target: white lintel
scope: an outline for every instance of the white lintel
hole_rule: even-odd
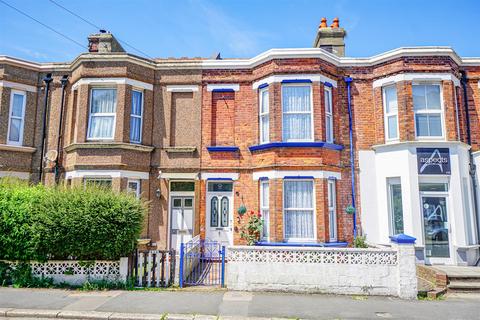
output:
[[[217,178],[221,179],[225,179],[238,180],[239,176],[239,174],[237,173],[219,172],[221,173],[211,172],[202,172],[201,174],[201,178],[202,180],[213,179],[217,179]]]
[[[239,84],[207,84],[207,91],[222,90],[228,90],[239,91]]]
[[[198,85],[167,85],[166,88],[167,88],[167,92],[196,92],[199,90]]]
[[[291,170],[269,170],[267,171],[259,171],[253,172],[253,180],[259,180],[260,178],[277,179],[282,179],[288,176],[297,176],[301,177],[310,176],[316,179],[328,179],[330,178],[341,179],[341,172],[337,172],[320,170],[301,170],[297,171]]]
[[[147,90],[153,90],[153,86],[152,84],[133,79],[127,78],[82,78],[75,82],[72,86],[72,91],[77,89],[78,86],[85,84],[95,86],[95,85],[99,86],[118,85],[130,85],[133,87],[142,89]]]
[[[97,177],[118,178],[142,179],[149,180],[149,172],[143,172],[124,170],[74,170],[72,171],[68,171],[65,175],[66,179],[73,178],[87,178],[91,177],[93,178]]]
[[[337,81],[320,74],[294,74],[290,75],[276,75],[270,76],[254,82],[252,86],[253,90],[257,90],[260,85],[281,82],[285,80],[308,80],[312,82],[320,82],[324,83],[326,82],[331,83],[335,87],[337,87]]]
[[[453,81],[455,86],[460,86],[460,80],[455,76],[450,73],[403,73],[392,76],[375,80],[373,83],[373,87],[380,87],[391,84],[403,81]]]
[[[37,87],[34,86],[21,83],[3,80],[0,80],[0,87],[5,87],[22,91],[35,92],[37,92]]]

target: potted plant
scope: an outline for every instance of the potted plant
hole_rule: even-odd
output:
[[[263,228],[263,221],[259,212],[255,213],[254,211],[250,211],[248,215],[247,214],[247,219],[246,223],[242,226],[241,237],[243,239],[245,239],[248,245],[253,245],[260,240],[261,235]]]
[[[355,213],[355,209],[356,211],[355,207],[351,206],[353,205],[348,205],[345,210],[347,214],[351,214]]]

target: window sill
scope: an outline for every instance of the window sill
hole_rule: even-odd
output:
[[[85,143],[75,143],[68,145],[70,146],[65,147],[65,151],[68,152],[73,151],[79,149],[115,149],[130,150],[144,152],[150,152],[154,150],[154,147],[150,146],[135,144],[128,143],[108,142],[87,142]]]
[[[17,145],[0,144],[0,150],[3,151],[24,152],[22,153],[34,153],[36,150],[36,148],[23,146]]]
[[[239,151],[239,147],[235,146],[208,146],[206,147],[209,152],[237,152]]]
[[[272,142],[258,145],[250,146],[249,149],[252,152],[271,149],[278,148],[324,148],[341,151],[344,147],[340,145],[319,141],[321,142]]]

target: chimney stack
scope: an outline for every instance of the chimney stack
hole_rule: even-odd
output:
[[[117,40],[111,33],[104,30],[99,30],[100,33],[92,34],[88,37],[89,45],[89,52],[96,53],[111,53],[126,52]]]
[[[329,28],[327,24],[327,20],[324,16],[321,20],[313,46],[314,47],[323,49],[336,55],[341,57],[345,56],[345,46],[344,39],[346,35],[346,31],[342,28],[340,28],[339,20],[338,18],[334,18],[333,22]]]

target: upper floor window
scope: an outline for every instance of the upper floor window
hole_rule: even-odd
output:
[[[259,89],[259,123],[260,139],[260,143],[269,143],[269,93],[268,88]]]
[[[324,91],[325,109],[326,125],[325,129],[326,133],[326,142],[331,143],[333,143],[334,139],[333,128],[333,118],[332,97],[332,89],[329,87],[325,86]]]
[[[26,96],[25,92],[18,91],[12,90],[11,93],[9,118],[8,131],[7,144],[14,145],[22,145],[23,143],[24,120],[25,118]]]
[[[388,142],[388,140],[396,140],[399,138],[398,121],[398,104],[396,86],[392,85],[383,88],[383,96],[384,112],[385,134],[385,138]]]
[[[282,131],[283,141],[313,141],[313,119],[312,112],[313,108],[312,103],[312,97],[311,86],[303,84],[299,85],[288,84],[282,86],[282,108],[283,124]]]
[[[130,142],[135,143],[142,143],[142,138],[143,104],[143,92],[141,91],[133,90],[132,93],[131,114],[130,115]]]
[[[415,128],[417,137],[442,137],[443,135],[441,91],[439,84],[413,84],[412,86],[414,111],[415,117]]]
[[[89,125],[87,139],[93,140],[100,139],[113,139],[114,137],[116,113],[116,89],[101,89],[97,88],[91,90],[89,121]]]

